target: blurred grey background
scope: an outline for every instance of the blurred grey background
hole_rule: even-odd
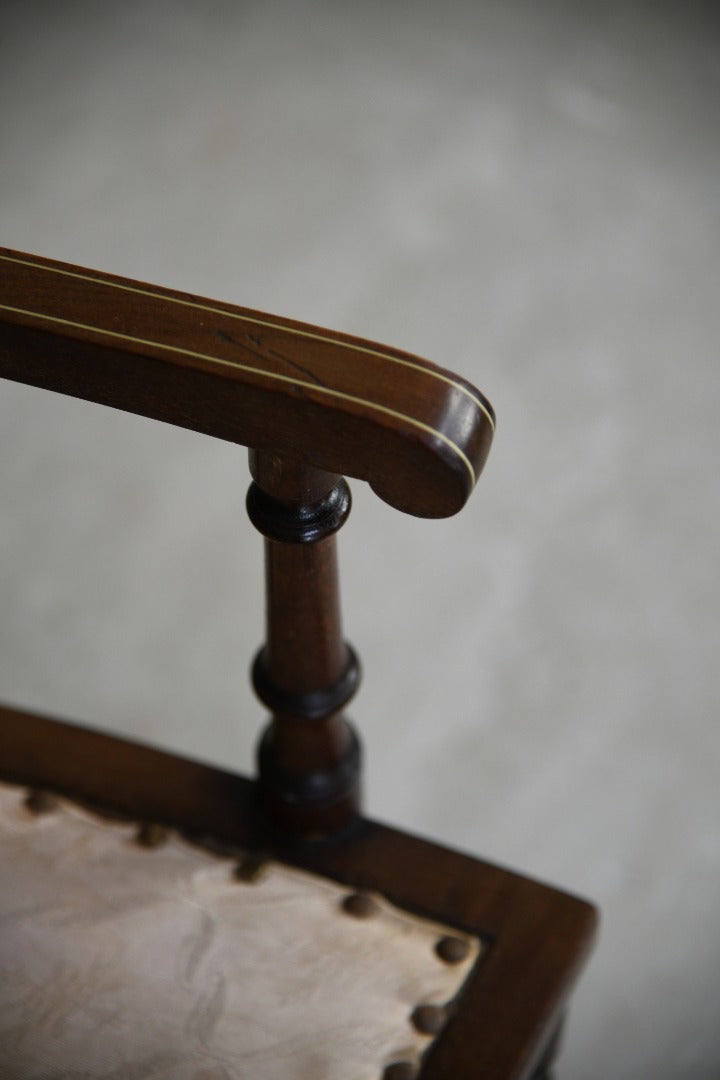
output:
[[[457,519],[431,523],[400,517],[356,482],[353,515],[340,536],[346,631],[364,659],[366,681],[351,711],[365,738],[369,813],[594,898],[604,911],[601,942],[577,993],[559,1078],[713,1078],[720,1075],[720,740],[718,734],[718,438],[720,311],[720,57],[713,4],[344,1],[45,3],[4,1],[0,37],[0,244],[368,336],[419,354],[466,375],[488,394],[500,417],[496,444],[476,495]],[[262,713],[247,685],[247,665],[262,636],[261,541],[245,518],[246,456],[243,449],[5,382],[0,390],[0,684],[2,697],[249,772]]]

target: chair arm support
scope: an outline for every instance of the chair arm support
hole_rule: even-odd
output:
[[[0,248],[0,376],[161,420],[260,450],[274,452],[328,472],[366,480],[383,500],[402,511],[421,517],[445,517],[457,512],[468,498],[487,457],[495,426],[494,411],[482,394],[464,380],[412,355],[355,337],[29,255]]]

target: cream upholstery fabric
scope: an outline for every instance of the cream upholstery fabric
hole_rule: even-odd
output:
[[[159,849],[138,846],[136,825],[106,821],[63,801],[54,812],[36,815],[25,806],[25,791],[5,784],[0,791],[0,1075],[17,1080],[96,1080],[222,1080],[251,1077],[255,1080],[378,1080],[385,1064],[398,1058],[414,1059],[430,1041],[409,1023],[413,1008],[420,1003],[444,1003],[458,991],[478,953],[480,943],[471,940],[468,958],[459,965],[445,965],[433,950],[439,936],[449,931],[396,909],[378,898],[377,912],[367,919],[352,918],[341,907],[346,892],[334,883],[270,863],[253,883],[240,881],[233,874],[236,861],[199,850],[173,834]]]

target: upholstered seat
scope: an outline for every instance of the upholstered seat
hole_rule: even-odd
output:
[[[408,1021],[418,1007],[438,1007],[455,997],[480,953],[479,939],[403,912],[376,895],[361,898],[330,880],[273,862],[259,862],[245,853],[210,851],[169,830],[139,830],[134,823],[109,820],[64,799],[28,799],[23,788],[0,784],[0,859],[13,871],[0,877],[0,949],[6,976],[0,985],[0,1041],[4,1075],[20,1078],[42,1075],[104,1075],[109,1064],[122,1065],[127,1074],[174,1078],[249,1075],[261,1080],[343,1077],[376,1080],[387,1063],[398,1058],[417,1062],[432,1037]],[[454,964],[443,961],[443,951],[458,957]]]
[[[354,338],[28,256],[0,252],[0,375],[203,431],[251,447],[250,518],[265,537],[268,639],[253,663],[254,688],[273,716],[259,746],[257,782],[136,744],[9,708],[0,711],[0,854],[4,874],[0,892],[0,1074],[23,1080],[35,1077],[289,1078],[321,1080],[516,1078],[545,1075],[570,992],[592,942],[596,914],[589,904],[515,874],[370,821],[359,814],[361,745],[342,713],[359,682],[358,658],[342,638],[334,538],[351,507],[342,472],[365,479],[388,504],[419,517],[441,517],[458,511],[470,495],[489,451],[496,419],[487,399],[463,380],[418,358]]]

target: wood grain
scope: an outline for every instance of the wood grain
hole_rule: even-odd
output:
[[[486,461],[495,426],[494,411],[481,393],[464,380],[420,358],[366,340],[242,308],[0,248],[0,376],[165,421],[260,450],[275,452],[329,472],[367,480],[382,499],[401,510],[422,517],[446,517],[463,507]]]
[[[0,776],[6,780],[46,788],[140,820],[160,822],[180,829],[206,844],[244,848],[323,875],[358,890],[378,891],[399,907],[482,937],[488,947],[450,1011],[450,1018],[429,1049],[420,1072],[424,1080],[530,1080],[546,1056],[575,982],[588,956],[595,934],[598,916],[589,903],[496,866],[363,818],[345,832],[322,842],[306,843],[272,831],[258,810],[256,785],[241,777],[156,750],[10,708],[0,707]]]

